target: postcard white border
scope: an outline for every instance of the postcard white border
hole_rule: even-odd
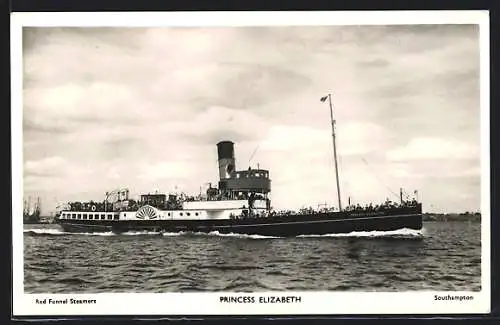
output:
[[[287,304],[230,304],[218,302],[221,295],[236,295],[231,293],[102,294],[52,295],[24,294],[23,241],[23,223],[21,218],[13,218],[13,316],[44,315],[49,316],[68,315],[241,315],[264,314],[268,315],[295,314],[445,314],[489,313],[490,306],[490,205],[489,72],[489,11],[385,11],[357,12],[301,11],[297,12],[172,12],[132,13],[128,12],[92,13],[11,13],[12,119],[12,163],[13,195],[12,210],[13,216],[22,215],[23,182],[22,95],[22,26],[112,26],[119,27],[216,26],[351,25],[438,24],[476,24],[480,25],[481,107],[481,203],[482,221],[481,226],[482,276],[480,292],[400,292],[396,293],[376,292],[284,292],[240,294],[245,296],[288,295],[301,296],[302,302]],[[46,298],[63,299],[67,297],[78,299],[97,299],[96,305],[37,305],[34,300]],[[475,298],[470,301],[435,301],[435,295],[470,295]]]

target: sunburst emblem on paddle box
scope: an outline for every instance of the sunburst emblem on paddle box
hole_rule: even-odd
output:
[[[156,210],[154,207],[148,205],[141,207],[137,212],[136,214],[136,218],[141,219],[157,219],[158,217],[158,215]]]

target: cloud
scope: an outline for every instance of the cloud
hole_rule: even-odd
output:
[[[144,171],[137,176],[141,178],[149,180],[157,179],[186,178],[192,175],[191,170],[192,172],[193,168],[189,163],[183,162],[164,162],[146,166],[145,165]]]
[[[266,150],[297,151],[309,153],[312,150],[317,150],[321,152],[331,152],[333,148],[331,129],[316,129],[300,126],[278,125],[270,129],[265,141],[261,145],[261,149]],[[385,139],[385,130],[377,125],[365,122],[351,123],[338,127],[337,142],[337,153],[344,156],[365,154],[383,148]]]
[[[411,140],[407,145],[393,149],[387,153],[387,158],[390,160],[396,161],[430,159],[446,159],[450,160],[457,159],[470,159],[479,158],[479,152],[478,147],[467,143],[452,139],[425,137],[420,137]]]
[[[386,186],[415,188],[434,193],[433,204],[452,209],[477,209],[479,155],[479,55],[478,28],[472,25],[411,25],[407,26],[364,26],[197,28],[25,28],[23,42],[23,131],[26,193],[49,192],[60,200],[99,197],[110,188],[128,186],[133,194],[156,189],[170,190],[174,184],[196,193],[202,183],[218,180],[215,142],[232,139],[236,144],[237,165],[241,168],[257,164],[270,170],[273,181],[273,203],[278,207],[312,205],[320,201],[336,202],[329,106],[318,99],[330,91],[333,95],[338,151],[344,201],[349,194],[361,201],[374,200],[388,192]],[[477,199],[460,201],[460,192]],[[449,194],[450,183],[462,189]]]
[[[24,167],[24,171],[25,175],[46,176],[56,176],[61,173],[65,166],[65,162],[63,158],[55,156],[57,157],[48,157],[40,160],[34,161],[26,161]]]
[[[415,179],[418,178],[422,180],[428,179],[433,180],[438,179],[442,181],[451,178],[476,177],[480,177],[481,173],[477,159],[461,160],[443,160],[440,158],[433,158],[431,159],[421,160],[417,163],[403,163],[399,162],[390,164],[390,175],[399,178]]]
[[[172,135],[183,137],[198,144],[214,145],[216,143],[223,140],[231,140],[235,142],[251,141],[259,138],[261,132],[265,132],[268,127],[266,120],[255,115],[248,111],[229,108],[221,106],[209,106],[205,111],[201,112],[188,121],[183,121],[178,123],[174,123],[169,127],[173,129]]]

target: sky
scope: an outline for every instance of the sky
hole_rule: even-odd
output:
[[[397,201],[400,186],[412,197],[415,189],[427,212],[480,211],[480,114],[479,91],[479,29],[477,25],[390,25],[386,26],[331,26],[167,28],[24,27],[23,32],[23,128],[24,196],[41,196],[44,214],[48,214],[63,202],[81,200],[104,200],[106,191],[127,187],[133,196],[156,191],[170,193],[176,189],[195,194],[218,181],[216,142],[223,140],[235,141],[236,168],[259,167],[270,170],[272,205],[277,209],[294,209],[321,204],[337,205],[329,106],[319,99],[329,93],[333,94],[341,193],[344,206],[350,196],[355,203],[383,202],[387,198]]]

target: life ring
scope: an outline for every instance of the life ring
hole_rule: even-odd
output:
[[[94,213],[96,210],[96,206],[94,205],[92,205],[91,209]]]

